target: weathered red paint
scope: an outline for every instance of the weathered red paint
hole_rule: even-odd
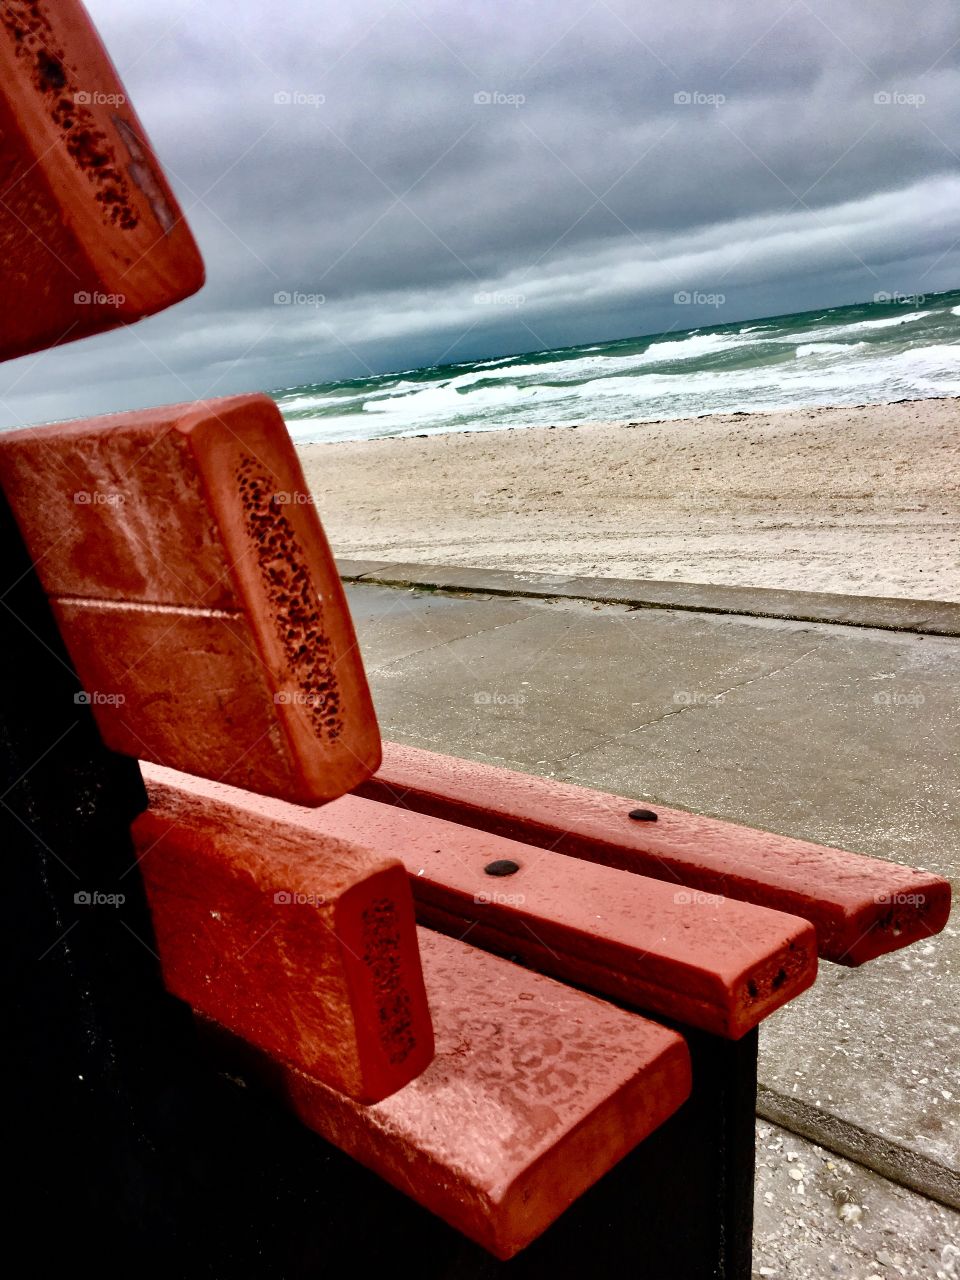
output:
[[[0,12],[0,249],[4,263],[4,306],[0,322],[0,360],[133,322],[194,293],[204,282],[203,264],[191,234],[115,70],[79,0],[5,0]]]
[[[612,867],[765,906],[806,918],[815,926],[820,957],[853,966],[936,934],[944,927],[950,912],[950,883],[938,876],[889,862],[656,805],[657,822],[634,822],[627,816],[637,803],[626,798],[386,742],[383,765],[377,775],[356,789],[357,794]]]
[[[280,1060],[291,1063],[362,1103],[379,1101],[418,1075],[433,1057],[433,1036],[420,963],[408,877],[399,861],[344,841],[319,839],[262,815],[243,813],[213,797],[200,804],[186,794],[170,789],[151,797],[151,807],[134,823],[133,834],[149,901],[165,982],[169,990],[195,1008]]]
[[[468,932],[471,944],[522,959],[537,970],[576,983],[635,1007],[729,1038],[739,1038],[770,1013],[810,986],[816,975],[816,938],[811,924],[796,917],[596,865],[427,816],[348,795],[314,811],[145,764],[144,775],[152,805],[198,811],[215,800],[225,816],[232,811],[239,826],[257,819],[304,842],[359,844],[400,857],[409,872],[420,922],[458,937]],[[490,875],[484,869],[498,862],[519,866],[514,875]]]
[[[406,1087],[374,1106],[362,1107],[296,1070],[283,1072],[282,1086],[297,1115],[310,1127],[503,1260],[509,1258],[535,1239],[580,1195],[677,1109],[690,1091],[689,1055],[682,1038],[663,1027],[442,935],[420,930],[421,953],[436,1035],[437,1055],[429,1067]]]
[[[266,396],[238,396],[9,433],[0,438],[0,476],[106,744],[115,750],[312,805],[339,796],[370,774],[379,763],[379,731],[340,580],[289,437],[275,403]]]

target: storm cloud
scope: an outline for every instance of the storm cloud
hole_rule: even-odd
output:
[[[737,3],[569,0],[474,3],[360,0],[337,6],[294,0],[275,6],[211,0],[88,0],[88,5],[166,168],[207,262],[208,283],[199,296],[132,328],[8,363],[0,373],[0,422],[9,425],[249,389],[262,389],[862,301],[882,292],[929,293],[960,284],[960,25],[954,0],[741,0]]]

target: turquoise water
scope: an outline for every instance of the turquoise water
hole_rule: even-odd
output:
[[[761,411],[805,406],[855,404],[960,395],[960,290],[665,333],[478,361],[430,367],[358,379],[302,385],[272,392],[295,439],[302,441],[364,439],[401,435],[622,419],[638,421],[687,417],[712,412]]]

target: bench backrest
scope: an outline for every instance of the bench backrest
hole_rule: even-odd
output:
[[[121,81],[79,0],[42,0],[36,3],[5,3],[0,11],[0,243],[4,265],[4,304],[0,317],[0,359],[14,357],[134,322],[195,293],[203,284],[204,267],[196,244]]]
[[[373,773],[380,761],[380,738],[364,670],[337,570],[279,411],[267,396],[241,396],[7,433],[0,437],[0,476],[105,742],[116,751],[308,805],[341,796]]]

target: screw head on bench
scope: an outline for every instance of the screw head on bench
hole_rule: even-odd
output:
[[[628,817],[633,820],[638,821],[656,822],[659,816],[652,810],[645,808],[636,808],[629,812]]]
[[[497,877],[502,877],[511,875],[517,872],[520,868],[520,864],[510,859],[497,859],[486,865],[484,869],[486,874]]]

